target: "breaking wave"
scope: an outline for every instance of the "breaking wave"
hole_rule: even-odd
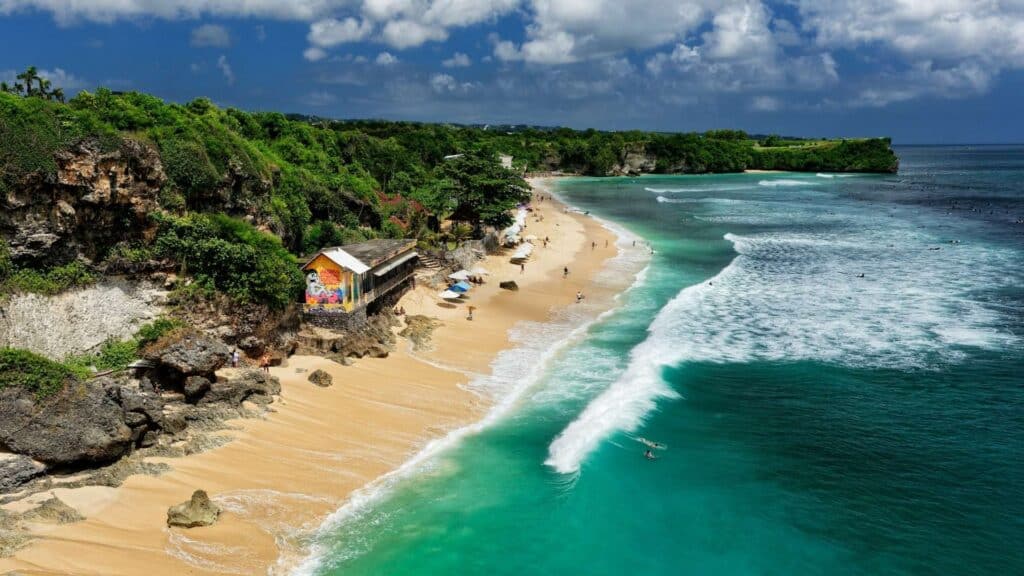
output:
[[[783,187],[806,186],[812,186],[816,183],[809,181],[786,179],[778,179],[776,180],[762,180],[758,182],[758,186],[769,187]]]
[[[738,253],[729,265],[708,281],[683,289],[659,312],[649,328],[647,338],[630,352],[628,369],[551,442],[546,463],[560,473],[577,473],[584,459],[614,432],[635,432],[660,399],[678,396],[662,377],[663,368],[690,362],[743,363],[754,361],[814,361],[854,367],[929,370],[965,357],[964,347],[993,349],[1020,344],[1017,336],[1003,330],[1000,310],[981,292],[1002,289],[1015,282],[1006,272],[1013,269],[1013,255],[989,248],[965,246],[939,252],[928,247],[935,240],[913,229],[899,227],[889,230],[843,231],[835,233],[768,233],[751,236],[725,235]]]

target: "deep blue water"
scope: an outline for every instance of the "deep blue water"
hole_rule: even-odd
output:
[[[568,316],[560,327],[523,327],[522,341],[535,344],[504,360],[510,365],[538,365],[509,412],[432,458],[420,472],[393,483],[380,497],[329,526],[318,540],[320,560],[305,567],[318,574],[837,574],[1024,574],[1024,184],[1024,147],[922,148],[900,148],[901,171],[893,176],[758,174],[565,180],[559,191],[571,203],[627,229],[642,240],[635,250],[629,238],[615,274],[634,274],[647,241],[654,250],[649,267],[615,310],[572,339],[562,334],[587,318]],[[668,444],[649,462],[638,436]]]

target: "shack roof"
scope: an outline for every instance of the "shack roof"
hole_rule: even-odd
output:
[[[411,239],[377,239],[369,241],[337,247],[326,248],[311,256],[302,267],[307,267],[318,256],[322,254],[344,267],[361,274],[403,253],[415,248],[416,241]]]

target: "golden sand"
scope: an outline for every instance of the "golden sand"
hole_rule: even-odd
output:
[[[467,301],[455,306],[440,303],[436,290],[422,285],[401,300],[407,313],[436,317],[444,323],[433,334],[431,350],[410,352],[408,342],[400,338],[398,351],[385,359],[362,359],[347,367],[322,358],[297,356],[271,372],[281,380],[282,392],[266,418],[233,421],[232,442],[206,452],[176,459],[151,459],[168,463],[173,469],[162,476],[132,476],[119,488],[92,487],[54,490],[57,496],[86,516],[86,520],[69,525],[33,527],[37,539],[10,559],[0,559],[0,573],[97,575],[222,574],[259,574],[283,571],[304,554],[301,535],[309,535],[356,490],[401,465],[430,441],[482,417],[488,408],[484,400],[463,388],[470,374],[486,374],[498,352],[509,347],[509,330],[520,321],[547,321],[559,307],[572,305],[577,291],[584,291],[589,302],[611,306],[613,293],[597,289],[591,282],[606,260],[617,253],[613,235],[590,218],[565,212],[560,204],[546,201],[534,204],[544,220],[529,216],[526,233],[552,240],[546,248],[541,241],[524,269],[510,263],[507,256],[491,256],[479,264],[489,270],[488,283],[471,291]],[[186,500],[195,489],[204,489],[225,510],[215,526],[182,530],[165,527],[167,507]],[[321,389],[305,380],[318,367],[333,375],[334,386]],[[516,280],[520,289],[514,293],[497,287],[501,280]],[[472,321],[466,319],[468,304],[476,307]],[[570,277],[562,279],[563,265],[570,267]]]

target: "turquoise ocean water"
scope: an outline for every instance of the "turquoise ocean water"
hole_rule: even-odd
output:
[[[612,312],[597,318],[585,309],[570,310],[553,325],[523,325],[516,334],[522,346],[497,360],[498,377],[478,379],[473,385],[503,401],[488,421],[431,450],[405,471],[364,492],[326,524],[300,573],[340,575],[487,574],[701,575],[1024,574],[1024,222],[1024,147],[928,148],[901,148],[899,175],[761,174],[563,180],[558,187],[564,199],[650,243],[655,251],[648,265],[628,234],[622,242],[628,249],[607,274],[637,279]],[[645,460],[639,436],[665,443],[656,461]]]

